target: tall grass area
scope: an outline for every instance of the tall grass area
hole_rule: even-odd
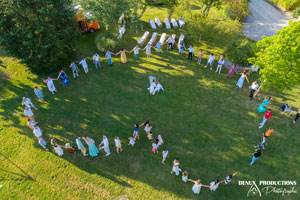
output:
[[[86,76],[80,66],[80,78],[73,80],[70,68],[64,68],[70,80],[68,87],[63,87],[60,80],[55,82],[58,92],[53,96],[42,81],[47,76],[39,76],[30,72],[27,66],[22,64],[17,60],[1,53],[0,58],[0,144],[0,199],[119,199],[123,197],[129,199],[165,200],[186,199],[256,199],[251,197],[247,198],[248,186],[238,186],[237,180],[294,180],[300,176],[299,124],[293,125],[292,120],[294,116],[290,117],[280,112],[280,106],[284,101],[295,107],[300,107],[300,86],[284,94],[279,94],[272,91],[260,93],[260,98],[270,95],[274,98],[270,105],[274,115],[263,130],[257,128],[264,116],[256,111],[262,100],[248,101],[249,90],[247,82],[242,89],[235,87],[239,74],[228,80],[224,71],[219,75],[202,67],[209,53],[222,53],[227,44],[236,37],[240,37],[240,26],[233,20],[227,21],[234,24],[232,32],[216,22],[216,27],[208,24],[212,19],[200,19],[191,24],[188,20],[186,29],[168,30],[161,28],[157,29],[159,36],[164,32],[168,34],[175,33],[178,38],[181,33],[186,35],[187,44],[193,44],[196,50],[204,49],[205,57],[201,66],[187,59],[187,53],[180,57],[176,49],[169,53],[165,48],[161,54],[152,50],[151,58],[147,59],[145,53],[141,52],[139,62],[133,62],[133,54],[127,54],[128,63],[121,65],[119,56],[113,58],[113,66],[108,67],[103,57],[105,52],[99,52],[99,39],[106,34],[103,29],[92,34],[83,34],[77,41],[77,57],[86,56],[90,71]],[[34,112],[48,144],[50,138],[54,138],[61,144],[69,142],[75,147],[75,137],[80,136],[90,136],[99,144],[103,134],[107,135],[110,142],[111,157],[106,157],[103,151],[97,158],[83,157],[79,151],[73,156],[66,153],[60,158],[53,152],[46,152],[39,145],[31,130],[27,127],[21,104],[22,96],[30,97],[40,110]],[[151,146],[141,128],[140,133],[141,138],[134,147],[129,147],[127,138],[132,135],[134,123],[139,123],[150,119],[154,136],[161,134],[165,143],[159,150],[167,148],[171,154],[165,165],[161,165],[161,156],[152,153]],[[224,178],[237,170],[238,174],[230,185],[220,186],[216,192],[212,192],[207,188],[202,188],[200,195],[193,195],[192,190],[193,183],[183,183],[180,178],[170,174],[172,167],[172,159],[179,157],[182,169],[189,171],[189,178],[195,179],[200,178],[203,184],[207,184],[211,181]],[[145,28],[137,33],[128,29],[113,51],[117,51],[121,46],[130,51],[146,30],[153,32],[147,23],[150,18],[158,17],[162,20],[168,15],[165,9],[149,8],[143,17]],[[268,126],[272,126],[276,132],[269,138],[269,145],[255,165],[250,167],[248,163],[253,153],[253,146],[259,143],[261,135]],[[152,97],[147,90],[150,75],[155,75],[166,90]],[[101,55],[103,69],[97,71],[90,58],[96,51]],[[38,102],[33,92],[33,86],[41,87],[45,95],[46,102],[42,104]],[[124,150],[121,154],[114,153],[113,137],[117,135],[120,137]],[[281,199],[280,194],[270,194],[260,199]],[[300,199],[299,193],[290,195],[285,199]],[[224,16],[220,11],[212,10],[212,15],[220,15],[219,21]],[[196,29],[196,23],[203,24],[207,23],[206,27]],[[258,78],[257,74],[252,74],[249,78],[252,82]],[[211,28],[216,34],[206,32]],[[50,74],[54,79],[58,74]]]

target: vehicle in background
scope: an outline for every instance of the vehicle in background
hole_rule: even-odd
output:
[[[80,13],[76,14],[76,19],[80,32],[84,33],[85,32],[89,32],[93,33],[94,31],[99,29],[100,27],[98,21],[90,21],[90,18],[93,16],[88,12],[84,14],[81,10],[83,10],[82,9],[80,5],[76,5],[75,7],[74,5],[74,9]]]

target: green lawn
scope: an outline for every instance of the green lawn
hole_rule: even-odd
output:
[[[251,102],[248,98],[249,92],[247,82],[242,90],[235,86],[239,76],[227,79],[224,68],[222,75],[218,75],[196,64],[196,59],[192,62],[187,60],[187,54],[179,57],[176,50],[170,53],[165,50],[162,54],[154,53],[148,60],[143,52],[139,61],[134,63],[132,54],[127,54],[128,64],[121,64],[119,56],[112,59],[114,64],[111,68],[103,60],[104,69],[98,70],[89,62],[89,74],[85,75],[81,67],[80,78],[74,81],[69,69],[66,70],[70,79],[69,85],[63,89],[61,81],[54,82],[59,92],[53,96],[42,82],[43,78],[31,73],[26,66],[21,64],[15,59],[2,55],[0,59],[0,162],[0,199],[118,199],[122,197],[134,199],[252,199],[246,197],[249,187],[238,185],[237,180],[296,180],[300,175],[299,124],[295,125],[292,122],[294,115],[290,117],[280,112],[280,105],[286,101],[294,107],[300,107],[299,95],[300,87],[283,95],[275,92],[261,93],[261,97],[269,95],[273,96],[271,107],[274,115],[262,130],[257,128],[263,117],[257,110],[260,101],[256,99]],[[108,135],[112,156],[106,157],[102,151],[97,158],[83,157],[79,152],[74,157],[66,153],[61,157],[43,150],[39,145],[31,130],[27,127],[21,104],[22,96],[30,97],[39,108],[35,113],[46,139],[55,138],[61,143],[70,142],[75,147],[75,136],[91,136],[98,145],[104,133]],[[151,153],[151,146],[141,128],[141,138],[133,148],[128,146],[128,137],[132,134],[134,123],[140,123],[146,120],[150,120],[155,138],[160,133],[165,141],[163,148],[169,149],[170,156],[165,166],[161,164],[161,156]],[[200,195],[193,195],[192,190],[193,183],[183,183],[180,176],[171,175],[172,159],[179,157],[182,169],[189,171],[189,178],[195,179],[200,178],[205,185],[216,179],[222,179],[236,170],[239,174],[230,185],[222,186],[214,193],[203,187]],[[248,164],[255,145],[259,143],[259,137],[270,125],[276,130],[269,140],[269,144],[259,160],[252,167]],[[78,41],[78,56],[92,56],[96,49],[95,38],[100,32],[84,35]],[[166,91],[151,97],[147,91],[149,75],[157,76]],[[127,31],[121,42],[127,50],[131,50],[142,32],[137,34]],[[220,45],[212,46],[203,41],[194,43],[196,49],[203,48],[207,57],[208,52],[218,53],[223,51]],[[33,86],[42,87],[47,102],[42,104],[37,101],[33,92]],[[119,155],[114,152],[113,139],[117,134],[120,138],[125,151]],[[300,199],[299,193],[282,197],[276,193],[261,199]],[[252,74],[249,78],[252,82],[257,78],[257,74]],[[145,21],[150,17],[149,11],[144,16]],[[175,30],[178,36],[184,30]],[[164,30],[157,30],[161,34]]]

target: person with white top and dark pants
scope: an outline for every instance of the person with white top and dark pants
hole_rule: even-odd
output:
[[[99,70],[101,68],[100,57],[96,52],[93,56],[93,63],[95,64],[96,68],[97,70],[99,65]]]
[[[256,90],[258,89],[259,85],[257,82],[258,81],[254,81],[250,87],[249,88],[251,89],[249,97],[251,101],[253,98],[253,96]]]
[[[194,55],[194,49],[191,44],[190,47],[188,49],[189,54],[188,55],[188,60],[189,58],[192,62],[193,53]]]
[[[173,39],[171,35],[167,40],[166,42],[168,42],[168,46],[167,48],[170,52],[172,49],[173,43]]]
[[[218,71],[220,75],[222,68],[225,63],[223,56],[224,55],[220,55],[219,58],[218,64],[217,68],[215,72],[218,73]]]

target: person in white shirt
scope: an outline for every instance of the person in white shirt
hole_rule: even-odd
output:
[[[166,43],[167,41],[168,45],[167,49],[170,51],[172,50],[173,43],[173,39],[171,35],[167,40]]]
[[[208,64],[210,65],[210,70],[212,70],[213,63],[215,59],[215,58],[214,54],[210,54],[207,64],[203,67],[205,68],[209,65]]]
[[[216,191],[219,186],[220,182],[221,183],[217,178],[217,180],[210,183],[210,187],[209,185],[211,191]]]
[[[225,63],[223,55],[220,55],[219,58],[218,64],[217,68],[215,72],[218,73],[218,71],[220,75],[222,68]]]
[[[162,85],[161,85],[156,79],[154,83],[155,85],[154,90],[152,94],[153,95],[155,95],[155,93],[160,91],[161,90],[165,91],[164,90],[164,89]]]
[[[138,60],[139,58],[139,50],[141,50],[137,44],[130,52],[130,53],[134,52],[134,61]]]
[[[259,83],[258,85],[257,81],[254,81],[250,87],[248,88],[251,89],[249,97],[251,101],[253,98],[253,96],[255,92],[259,87]]]
[[[93,63],[95,64],[96,68],[97,70],[99,65],[99,70],[101,68],[100,57],[96,52],[93,56]]]
[[[83,57],[79,63],[81,66],[82,64],[83,70],[84,68],[85,73],[88,73],[88,66],[86,62],[86,59],[84,58]]]
[[[182,181],[186,183],[188,179],[188,172],[186,171],[185,170],[182,174]]]
[[[148,58],[150,58],[151,52],[151,48],[154,48],[151,46],[152,45],[148,43],[144,49],[142,50],[146,50],[147,59]]]
[[[188,60],[189,58],[192,62],[193,53],[194,55],[194,49],[191,44],[190,47],[188,49],[189,54],[188,55]]]
[[[34,114],[30,108],[31,107],[25,107],[24,114],[27,118],[32,120],[35,121],[34,116]]]
[[[42,137],[42,131],[36,124],[33,130],[34,135],[37,137]]]
[[[117,153],[122,152],[122,146],[120,140],[118,136],[116,136],[114,140],[115,144],[116,150]]]
[[[30,119],[28,119],[27,124],[29,128],[33,130],[35,125],[39,124],[38,123]]]
[[[163,164],[165,164],[166,159],[168,156],[168,152],[169,154],[168,150],[164,149],[162,153],[162,158],[163,156],[162,163]]]
[[[107,138],[106,135],[103,135],[103,139],[99,146],[99,150],[105,149],[103,150],[106,152],[106,156],[109,156],[110,154],[109,143]],[[104,146],[101,146],[102,145]]]
[[[31,107],[35,109],[36,110],[38,110],[34,105],[31,100],[30,98],[22,97],[22,105],[25,105],[27,107],[31,108]]]

